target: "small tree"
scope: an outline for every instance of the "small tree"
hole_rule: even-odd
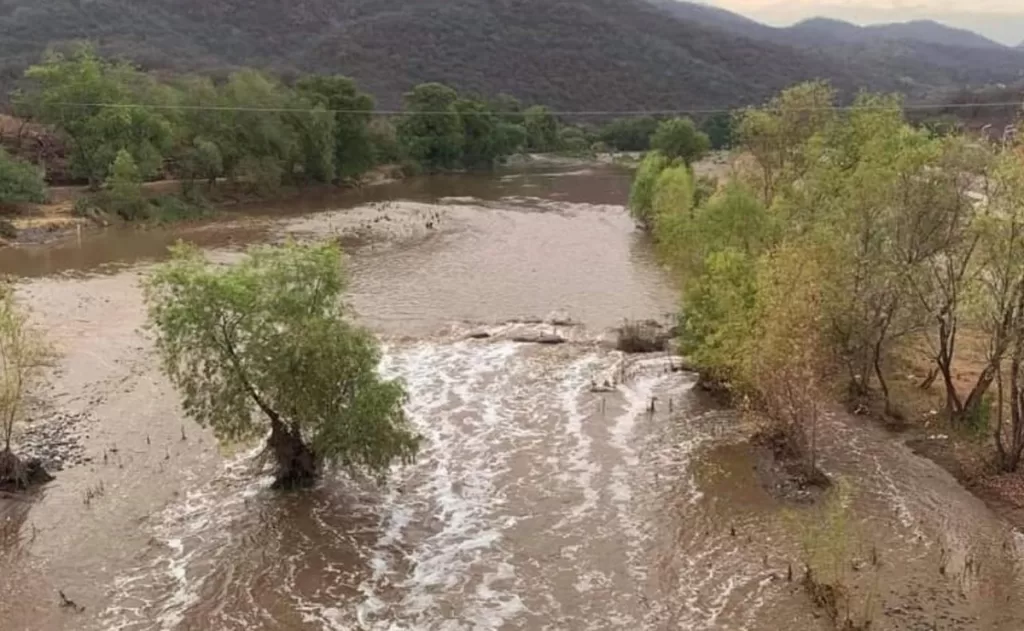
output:
[[[671,160],[680,159],[687,165],[691,165],[706,155],[710,147],[710,141],[707,135],[697,130],[692,120],[685,118],[677,118],[660,123],[651,140],[652,149],[659,151]]]
[[[118,154],[110,169],[110,174],[106,182],[108,204],[113,211],[126,220],[132,220],[145,217],[147,206],[142,189],[140,175],[134,160],[129,152],[123,149]]]
[[[398,136],[410,157],[426,169],[449,169],[457,167],[464,150],[464,133],[462,119],[456,107],[459,97],[453,89],[438,83],[418,84],[411,92],[404,94],[405,108],[408,113],[398,124]]]
[[[360,91],[352,79],[341,76],[307,76],[299,80],[296,85],[297,91],[314,102],[332,111],[334,119],[333,134],[334,165],[339,175],[343,177],[355,176],[369,169],[374,163],[373,148],[369,131],[374,101],[372,96]]]
[[[33,475],[44,481],[50,479],[42,470],[29,471],[13,452],[11,447],[15,424],[21,419],[33,386],[38,382],[49,359],[51,353],[40,336],[27,322],[27,317],[15,304],[12,289],[0,285],[0,430],[4,448],[0,452],[0,488],[23,488],[29,484]]]
[[[28,163],[12,157],[0,147],[0,204],[27,202],[42,203],[45,199],[45,185],[42,170]]]
[[[816,252],[810,247],[783,245],[759,261],[754,325],[743,352],[742,383],[753,398],[757,412],[765,418],[791,456],[803,459],[809,480],[822,480],[817,467],[817,441],[823,401],[827,401],[831,371],[829,350],[825,335],[826,324],[822,311],[822,278]]]
[[[70,165],[74,175],[88,179],[90,186],[96,190],[109,174],[108,170],[120,150],[128,150],[144,177],[156,175],[171,147],[173,132],[171,124],[163,112],[147,105],[163,103],[166,95],[151,78],[129,64],[101,59],[92,46],[83,45],[66,55],[55,52],[47,54],[40,64],[32,66],[26,71],[27,87],[21,98],[25,112],[38,121],[55,127],[68,139],[70,150]]]
[[[197,137],[192,144],[184,149],[181,159],[181,165],[182,175],[190,188],[198,178],[206,181],[208,188],[212,189],[217,180],[224,172],[222,155],[218,146],[214,143]]]
[[[211,427],[221,441],[238,441],[264,436],[269,429],[268,452],[277,460],[277,487],[309,486],[325,463],[340,465],[353,473],[364,471],[382,478],[393,460],[409,461],[416,453],[419,440],[410,430],[402,408],[406,395],[400,382],[382,379],[376,372],[381,353],[372,334],[346,321],[341,295],[345,285],[340,251],[334,246],[290,246],[253,248],[243,262],[231,267],[217,267],[202,258],[196,249],[180,245],[174,248],[172,261],[160,267],[147,282],[146,293],[150,322],[165,371],[182,393],[185,412],[203,426]]]
[[[527,133],[527,145],[530,150],[540,152],[552,151],[557,148],[559,137],[559,122],[546,106],[532,106],[523,111],[525,128]]]
[[[666,157],[659,152],[650,152],[645,157],[637,171],[630,191],[629,206],[630,213],[637,222],[646,229],[651,229],[653,225],[654,211],[654,201],[657,183],[661,172],[669,166],[670,162]]]
[[[498,132],[499,120],[485,103],[467,98],[460,98],[454,105],[454,109],[458,112],[463,131],[463,137],[462,164],[468,168],[490,168],[502,154],[505,148],[502,143],[502,138]]]

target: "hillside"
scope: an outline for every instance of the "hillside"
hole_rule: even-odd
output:
[[[696,3],[673,0],[649,0],[652,4],[678,19],[738,36],[790,47],[834,65],[855,68],[871,77],[868,87],[879,88],[883,75],[897,81],[907,93],[930,93],[927,88],[1013,82],[1024,76],[1024,54],[967,30],[954,28],[926,20],[863,27],[837,20],[816,17],[785,28],[771,27],[725,10]]]
[[[545,103],[560,109],[601,110],[704,108],[756,103],[795,81],[827,77],[848,95],[863,87],[923,94],[936,87],[957,83],[1013,80],[1024,68],[1024,55],[1012,51],[938,46],[924,42],[891,46],[858,44],[830,53],[768,34],[779,31],[724,11],[699,6],[704,18],[666,19],[664,10],[642,0],[215,0],[5,0],[0,3],[0,80],[9,88],[27,64],[35,61],[46,47],[84,38],[97,41],[105,52],[125,56],[153,70],[224,72],[238,66],[260,66],[292,75],[302,71],[335,72],[353,76],[387,108],[400,105],[401,94],[420,81],[443,81],[460,89],[492,95],[504,92],[526,101]]]
[[[940,46],[1005,51],[1007,47],[968,30],[951,27],[929,20],[922,20],[899,23],[858,26],[844,21],[821,18],[814,18],[783,29],[778,29],[794,43],[804,44],[831,45],[839,41],[852,44],[869,44],[890,41],[899,41]]]

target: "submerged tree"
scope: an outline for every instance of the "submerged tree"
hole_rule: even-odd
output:
[[[49,349],[37,332],[28,324],[26,315],[16,306],[11,288],[0,286],[0,432],[2,432],[3,448],[0,452],[0,488],[21,489],[34,482],[44,482],[50,479],[37,463],[25,463],[12,451],[12,441],[15,424],[21,419],[33,387],[41,377],[50,357]]]
[[[347,321],[341,298],[345,285],[339,249],[332,246],[290,246],[253,248],[240,264],[224,268],[207,262],[196,249],[182,245],[174,247],[172,260],[159,268],[147,282],[146,293],[150,321],[166,373],[182,393],[185,412],[202,425],[211,427],[221,441],[240,441],[268,435],[267,449],[277,462],[277,488],[312,485],[323,464],[337,464],[352,473],[366,472],[382,478],[393,460],[409,461],[414,457],[420,440],[409,428],[402,406],[406,395],[400,382],[380,378],[377,369],[381,353],[373,335]]]

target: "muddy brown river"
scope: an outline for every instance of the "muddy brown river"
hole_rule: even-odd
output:
[[[679,300],[624,210],[630,175],[611,166],[417,179],[286,204],[247,207],[213,224],[144,231],[112,230],[56,244],[0,250],[0,272],[19,276],[18,293],[58,346],[62,358],[34,416],[38,423],[62,414],[84,419],[70,427],[84,459],[32,497],[0,499],[0,630],[199,629],[487,630],[492,629],[685,629],[814,630],[831,628],[787,570],[800,571],[818,509],[782,504],[761,487],[744,435],[743,415],[715,407],[694,390],[694,376],[670,370],[667,356],[625,357],[608,346],[608,332],[624,318],[665,318]],[[272,493],[249,445],[225,449],[180,413],[176,394],[158,371],[144,331],[139,279],[176,239],[193,241],[228,262],[248,243],[288,239],[338,238],[347,248],[353,310],[386,344],[382,372],[404,379],[409,392],[408,413],[426,442],[415,465],[395,469],[388,486],[330,475],[314,490],[293,494]],[[824,423],[822,467],[845,488],[845,566],[857,612],[874,618],[872,629],[1024,629],[1024,540],[940,468],[865,421],[836,413]],[[521,332],[564,335],[567,344],[544,346],[512,341]],[[618,385],[603,393],[592,386],[615,379]],[[78,605],[62,607],[58,589]],[[490,339],[468,339],[483,330]]]

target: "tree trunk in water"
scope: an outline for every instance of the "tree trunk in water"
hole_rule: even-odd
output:
[[[0,450],[0,490],[12,492],[21,491],[37,485],[41,485],[53,480],[52,476],[48,474],[39,459],[31,459],[27,461],[22,461],[9,449]]]
[[[278,466],[277,475],[273,488],[280,489],[290,489],[310,487],[314,484],[319,472],[318,461],[313,451],[304,441],[298,428],[294,426],[290,429],[282,421],[273,421],[272,426],[272,431],[268,441],[268,446],[272,451]]]

